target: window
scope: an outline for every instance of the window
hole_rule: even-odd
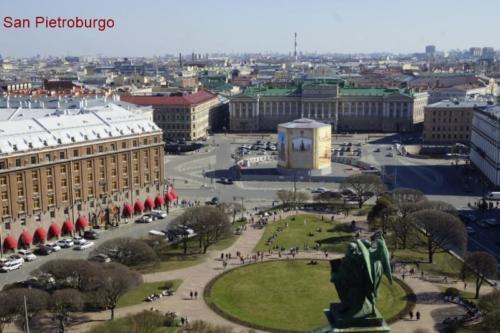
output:
[[[74,194],[76,199],[80,199],[81,197],[81,190],[79,189],[75,189]]]
[[[61,159],[65,159],[65,152],[60,152],[59,155],[60,160]]]
[[[112,176],[116,176],[117,174],[117,169],[116,168],[112,168],[111,171]]]
[[[1,194],[1,199],[3,200],[7,200],[8,198],[8,192],[6,191],[2,191]]]
[[[31,159],[31,164],[36,164],[37,163],[36,160],[37,160],[36,156],[32,156]]]
[[[93,188],[94,187],[88,187],[88,190],[87,191],[89,196],[93,196],[94,193]]]
[[[146,138],[144,138],[143,143],[145,145],[149,144],[148,143],[148,139]]]
[[[63,174],[67,173],[66,172],[66,166],[64,165],[62,165],[60,169],[60,172]]]
[[[77,163],[74,163],[73,167],[74,171],[79,171],[80,170],[79,165],[81,164]]]
[[[61,179],[61,185],[62,187],[66,187],[67,185],[67,180],[68,179],[65,178]]]
[[[73,156],[75,157],[78,157],[79,155],[79,150],[75,149],[73,152]]]
[[[138,145],[137,141],[138,140],[133,140],[133,147],[137,147],[137,143]]]
[[[89,180],[87,181],[92,181],[93,179],[93,173],[89,173],[87,179]]]
[[[112,151],[116,150],[116,145],[117,144],[113,143],[111,145],[111,150],[114,150]]]
[[[68,194],[67,192],[63,192],[62,195],[62,201],[64,202],[68,201]]]
[[[19,213],[24,213],[25,211],[25,204],[24,202],[20,202],[19,201],[18,206]],[[24,224],[23,223],[23,221],[21,221],[21,225],[25,225],[25,221],[24,220]]]
[[[51,155],[50,154],[46,154],[45,156],[46,160],[50,162],[51,160]]]
[[[99,175],[100,179],[104,179],[105,175],[105,174],[104,170],[100,170],[99,173]]]
[[[19,182],[17,183],[22,182],[23,178],[22,179],[22,174],[17,174],[16,177],[16,181]]]
[[[20,197],[24,196],[24,190],[22,186],[19,186],[17,189],[17,195]]]
[[[6,164],[5,161],[0,161],[0,169],[5,169],[6,168]]]
[[[87,155],[91,155],[92,153],[92,148],[91,147],[87,147],[86,149],[86,153]]]
[[[104,150],[103,146],[101,145],[98,146],[98,151],[101,152],[105,151]]]
[[[36,171],[32,171],[32,175],[31,173],[32,179],[36,180],[37,178],[38,180],[38,172]]]
[[[4,176],[0,177],[0,185],[6,185],[6,178],[7,177]]]
[[[92,168],[92,162],[93,161],[89,160],[87,162],[87,168]]]
[[[50,211],[50,216],[51,218],[55,218],[55,211]]]
[[[99,160],[99,164],[100,166],[104,166],[105,162],[104,158],[100,158]]]
[[[21,167],[21,159],[16,159],[15,162],[16,167]]]
[[[121,143],[122,149],[126,149],[127,147],[127,141],[126,143],[125,141]]]
[[[2,214],[3,216],[7,216],[10,215],[9,207],[8,206],[4,206],[2,209]],[[5,228],[5,229],[9,230],[10,228],[10,223],[6,223],[4,224]]]
[[[74,180],[75,184],[79,184],[80,182],[80,176],[79,175],[75,175]]]
[[[138,154],[139,153],[135,152],[133,154],[133,159],[136,160],[138,159]]]
[[[33,201],[33,208],[36,209],[40,209],[40,199],[38,198],[34,198]]]
[[[122,160],[123,162],[127,162],[127,155],[125,154],[122,155]]]
[[[39,192],[39,188],[38,183],[37,181],[34,181],[32,186],[32,190],[34,193],[38,193]]]
[[[47,189],[49,190],[53,190],[53,183],[52,181],[48,181],[47,184]]]

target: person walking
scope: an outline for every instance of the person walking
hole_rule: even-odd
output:
[[[196,290],[194,293],[195,298],[196,300],[198,296],[198,292]]]
[[[413,315],[414,317],[413,311],[409,311],[409,314],[410,320],[413,320]]]
[[[194,292],[190,291],[190,299],[193,299],[193,293]]]
[[[418,321],[420,318],[420,313],[418,310],[416,313],[416,320]]]

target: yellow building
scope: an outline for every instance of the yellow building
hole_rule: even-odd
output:
[[[331,125],[319,122],[307,118],[303,118],[278,125],[278,167],[287,169],[300,170],[303,172],[307,172],[311,175],[319,175],[331,173]]]

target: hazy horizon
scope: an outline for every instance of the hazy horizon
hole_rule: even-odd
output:
[[[500,23],[496,17],[500,9],[500,2],[491,3],[487,0],[478,0],[472,5],[464,0],[419,1],[410,3],[393,0],[355,0],[348,2],[336,0],[315,0],[300,3],[283,0],[246,2],[225,0],[210,2],[199,0],[184,1],[172,0],[159,2],[152,0],[118,2],[90,0],[83,2],[54,0],[49,3],[35,0],[3,1],[0,6],[2,24],[0,28],[0,54],[5,57],[29,57],[39,54],[43,56],[92,55],[115,56],[162,56],[166,54],[217,53],[276,53],[287,54],[293,51],[293,33],[298,32],[298,50],[307,53],[392,53],[397,54],[423,52],[426,45],[436,45],[438,51],[463,50],[473,46],[481,47],[488,46],[500,49],[500,41],[496,36]],[[63,29],[59,30],[31,29],[7,29],[2,26],[4,16],[34,20],[35,16],[97,18],[113,18],[116,28],[106,31]]]

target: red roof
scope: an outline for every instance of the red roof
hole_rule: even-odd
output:
[[[52,223],[49,228],[48,235],[49,233],[49,237],[59,237],[61,234],[61,230],[59,226],[57,224],[53,223]]]
[[[121,100],[129,103],[144,106],[188,106],[195,105],[211,100],[217,96],[205,90],[201,90],[196,93],[184,96],[130,96],[126,95],[120,97]]]

